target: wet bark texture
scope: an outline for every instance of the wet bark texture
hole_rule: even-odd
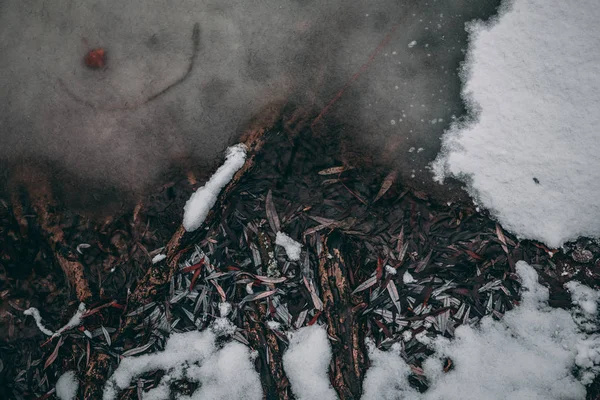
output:
[[[365,321],[358,319],[353,310],[355,305],[352,299],[348,276],[349,268],[356,268],[356,261],[351,259],[344,249],[342,236],[336,231],[322,239],[322,252],[319,256],[319,280],[322,300],[324,305],[324,313],[328,328],[328,334],[332,340],[333,360],[331,366],[331,379],[333,386],[342,400],[349,399],[359,399],[361,394],[361,385],[368,362],[364,346],[366,326]]]

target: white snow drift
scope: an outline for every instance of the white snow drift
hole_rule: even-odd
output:
[[[467,61],[463,69],[463,96],[471,110],[471,121],[455,123],[443,137],[443,151],[432,167],[439,181],[449,175],[468,181],[471,194],[497,218],[503,226],[520,237],[539,240],[554,248],[580,236],[600,237],[600,98],[600,7],[597,0],[516,0],[506,2],[498,20],[491,24],[476,22],[469,25],[470,43]]]

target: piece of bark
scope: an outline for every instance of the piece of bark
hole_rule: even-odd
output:
[[[85,385],[83,388],[83,398],[87,400],[98,399],[102,399],[103,387],[108,378],[105,373],[110,369],[111,361],[111,357],[107,354],[101,353],[96,351],[91,359],[85,375]]]
[[[334,339],[331,341],[333,353],[331,376],[332,385],[337,392],[341,400],[350,399],[360,399],[362,391],[362,382],[366,368],[367,360],[364,344],[365,338],[365,322],[360,320],[353,314],[352,309],[354,305],[352,301],[351,290],[348,283],[347,275],[352,261],[348,259],[341,247],[341,235],[336,231],[322,239],[322,252],[319,256],[319,264],[318,269],[322,300],[324,305],[323,313],[327,322],[329,336]]]
[[[291,392],[289,381],[283,369],[282,358],[282,352],[279,346],[276,335],[265,327],[264,321],[267,310],[265,304],[256,305],[252,304],[246,306],[244,328],[251,347],[259,352],[259,370],[263,392],[263,399],[274,399],[287,400],[295,398]]]

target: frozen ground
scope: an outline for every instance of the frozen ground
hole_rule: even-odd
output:
[[[357,147],[399,169],[403,178],[423,187],[446,188],[431,184],[430,173],[425,167],[439,151],[439,137],[455,115],[461,115],[460,84],[456,70],[465,53],[467,35],[463,24],[474,18],[485,18],[494,13],[499,0],[471,0],[400,2],[395,0],[346,2],[338,0],[324,2],[267,0],[256,3],[236,0],[130,1],[32,1],[6,0],[0,5],[0,105],[1,137],[0,162],[17,162],[24,158],[52,161],[85,182],[92,190],[81,190],[81,182],[75,182],[71,191],[91,198],[103,187],[137,190],[155,182],[171,165],[188,164],[210,167],[257,113],[269,104],[286,101],[315,110],[322,110],[374,54],[370,64],[344,92],[343,96],[332,106],[323,121],[348,135]],[[83,65],[84,54],[97,47],[106,49],[106,69],[92,71]]]
[[[459,177],[469,184],[471,195],[499,220],[505,228],[523,238],[539,240],[554,248],[579,236],[600,237],[600,111],[600,4],[595,0],[579,0],[572,2],[541,0],[516,0],[504,9],[498,23],[489,24],[474,23],[469,26],[471,38],[467,65],[463,72],[463,97],[470,103],[470,119],[453,125],[445,135],[443,153],[434,165],[439,180],[449,176]]]

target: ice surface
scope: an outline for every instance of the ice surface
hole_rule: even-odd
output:
[[[214,173],[206,184],[195,192],[185,204],[184,209],[183,226],[188,231],[193,231],[197,229],[201,226],[209,212],[216,202],[220,191],[230,182],[234,175],[244,164],[246,157],[246,147],[242,143],[228,148],[224,164]]]
[[[282,246],[284,248],[288,258],[293,261],[296,261],[300,259],[302,245],[298,242],[294,240],[286,234],[282,232],[277,232],[276,237],[276,245]]]
[[[68,188],[63,195],[75,197],[78,205],[98,195],[120,203],[126,200],[123,196],[112,196],[114,189],[140,191],[163,180],[170,169],[208,171],[226,147],[236,142],[256,117],[276,113],[282,103],[309,109],[308,114],[322,110],[356,74],[360,74],[329,110],[324,120],[370,156],[398,164],[399,174],[408,177],[415,168],[414,185],[424,183],[441,191],[449,186],[433,185],[425,167],[437,153],[444,124],[430,125],[432,118],[448,120],[462,111],[459,80],[455,74],[466,44],[465,21],[491,16],[500,0],[405,1],[391,0],[322,1],[164,0],[63,0],[50,3],[46,0],[4,0],[0,11],[0,89],[2,130],[0,152],[0,163],[21,163],[23,158],[47,161],[54,167],[47,171]],[[106,49],[106,69],[87,69],[82,59],[92,48]],[[424,153],[405,156],[406,148],[425,148]],[[198,26],[196,58],[192,34]],[[165,93],[160,91],[186,77]],[[419,43],[411,49],[407,46],[412,40]],[[62,168],[77,176],[72,179]]]
[[[328,374],[329,363],[332,357],[332,353],[325,326],[313,325],[302,328],[291,334],[289,346],[283,356],[284,370],[290,381],[292,391],[298,400],[333,400],[338,398],[329,381]]]
[[[513,399],[517,400],[548,399],[585,399],[586,393],[584,384],[590,383],[594,375],[598,373],[600,338],[597,334],[587,334],[574,315],[579,312],[578,307],[572,312],[561,309],[553,309],[548,306],[549,291],[538,283],[538,276],[534,269],[523,261],[518,261],[516,270],[523,282],[522,303],[511,311],[507,312],[502,320],[496,321],[491,317],[484,317],[478,327],[460,326],[453,341],[444,338],[430,339],[421,337],[436,353],[424,362],[423,369],[431,386],[425,393],[419,394],[410,387],[406,378],[410,370],[395,348],[384,353],[370,345],[370,357],[373,363],[365,378],[363,399],[444,399],[448,400],[469,399]],[[442,360],[448,356],[452,361],[455,368],[444,374]],[[596,314],[588,316],[588,322],[597,318]],[[579,286],[580,293],[590,291]],[[575,367],[579,368],[578,376],[574,375]],[[575,295],[576,306],[579,301]],[[581,295],[590,298],[589,294]]]
[[[471,194],[499,220],[504,227],[520,237],[539,240],[552,247],[557,247],[580,236],[600,237],[600,133],[600,7],[597,0],[579,0],[572,2],[557,0],[517,0],[506,2],[498,22],[490,25],[476,22],[468,26],[471,37],[467,62],[463,71],[463,97],[470,105],[472,121],[456,123],[444,135],[442,153],[434,164],[435,173],[440,180],[453,175],[468,182]]]
[[[79,384],[75,371],[70,370],[66,372],[60,376],[57,382],[55,387],[56,391],[56,396],[61,400],[75,400],[77,395]]]

